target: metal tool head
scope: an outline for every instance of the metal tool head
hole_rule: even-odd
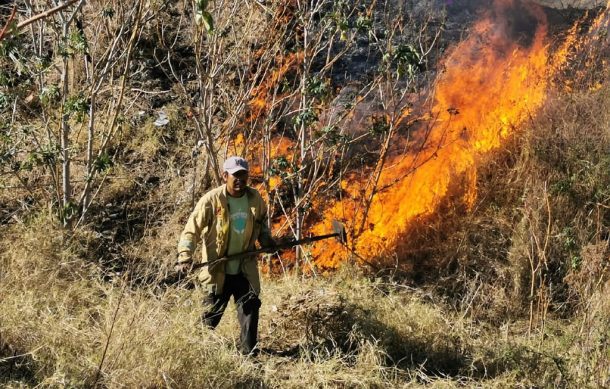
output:
[[[332,223],[333,232],[338,235],[336,237],[339,242],[343,244],[347,244],[347,234],[344,226],[342,223],[335,219],[333,219],[331,225]]]

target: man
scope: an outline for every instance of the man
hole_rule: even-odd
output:
[[[190,217],[181,235],[178,247],[178,263],[175,269],[180,272],[188,271],[193,261],[192,257],[198,241],[203,240],[202,259],[210,264],[202,268],[199,278],[207,287],[206,307],[202,317],[205,324],[214,329],[218,324],[232,295],[237,306],[238,320],[241,328],[240,337],[240,348],[243,353],[248,354],[256,351],[258,319],[261,302],[258,297],[260,292],[260,282],[258,268],[255,256],[213,263],[218,258],[255,249],[257,239],[262,247],[274,247],[275,243],[267,225],[267,207],[258,191],[248,186],[249,170],[247,161],[240,157],[230,157],[223,164],[223,176],[225,184],[208,192],[200,199]]]

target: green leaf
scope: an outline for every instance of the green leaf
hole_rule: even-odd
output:
[[[271,165],[268,172],[270,176],[274,176],[285,177],[290,173],[291,165],[287,158],[284,156],[278,156],[271,161]]]
[[[318,119],[317,115],[316,114],[313,109],[313,108],[310,107],[304,110],[294,118],[294,124],[297,126],[305,125],[303,126],[308,127]]]
[[[58,102],[60,97],[60,91],[58,86],[54,85],[49,85],[51,86],[45,87],[43,88],[40,94],[40,99],[42,104],[45,105],[51,105]]]
[[[206,31],[210,33],[213,32],[214,28],[214,22],[212,16],[209,12],[205,11],[201,11],[203,12],[197,12],[195,16],[195,20],[196,24],[200,27],[205,27]]]
[[[417,50],[412,45],[406,44],[400,44],[393,52],[389,58],[384,55],[384,60],[389,60],[392,65],[396,67],[396,72],[399,77],[406,75],[412,77],[418,72],[421,66],[421,56]]]
[[[203,13],[207,7],[208,3],[208,0],[197,0],[197,5],[198,11],[199,13]]]
[[[42,164],[42,162],[38,153],[34,152],[30,152],[28,155],[26,160],[21,164],[20,169],[29,171],[33,170],[33,168],[38,166]]]
[[[10,105],[10,100],[8,95],[0,91],[0,111],[5,109],[9,107]]]
[[[98,172],[103,172],[109,169],[114,166],[114,164],[111,158],[107,153],[103,153],[103,154],[96,158],[93,164],[94,166],[94,170]]]
[[[87,52],[88,48],[88,43],[84,34],[80,31],[75,31],[71,33],[69,38],[70,42],[70,47],[73,53],[78,53],[82,54]]]
[[[74,96],[70,96],[67,100],[64,108],[64,112],[69,115],[76,115],[76,120],[81,123],[87,113],[88,113],[90,104],[88,100],[81,94]]]
[[[316,76],[313,76],[307,80],[306,86],[306,90],[308,95],[318,99],[323,100],[329,95],[329,88],[328,83]]]
[[[364,32],[368,31],[372,29],[372,19],[365,15],[359,15],[356,20],[356,27],[359,31]]]
[[[76,215],[78,211],[78,207],[77,204],[72,201],[70,201],[62,207],[61,214],[61,218],[64,222],[70,219],[75,215]]]
[[[390,128],[390,124],[389,126],[388,120],[385,116],[381,116],[373,115],[371,118],[372,125],[369,129],[369,133],[372,135],[380,135],[386,133]]]

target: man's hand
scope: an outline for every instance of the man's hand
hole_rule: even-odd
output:
[[[185,274],[191,271],[192,269],[192,265],[193,265],[192,261],[188,261],[184,262],[179,262],[175,264],[174,269],[177,273],[180,273]]]
[[[266,249],[267,253],[271,254],[279,252],[278,251],[278,241],[272,238],[270,238],[264,242],[265,244],[260,246],[264,249]]]
[[[269,253],[278,253],[287,249],[286,248],[281,246],[292,241],[292,239],[288,237],[282,237],[280,238],[276,238],[271,240],[267,246],[264,246],[264,248],[269,250]]]

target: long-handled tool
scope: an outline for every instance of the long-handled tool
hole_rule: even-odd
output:
[[[340,243],[345,244],[347,243],[347,235],[344,226],[338,220],[333,220],[332,225],[334,233],[329,234],[309,237],[296,240],[291,240],[280,243],[272,247],[264,248],[226,256],[217,259],[213,261],[193,264],[191,268],[193,270],[218,263],[236,259],[244,258],[264,253],[271,253],[287,249],[296,246],[310,243],[326,239],[335,237]]]

